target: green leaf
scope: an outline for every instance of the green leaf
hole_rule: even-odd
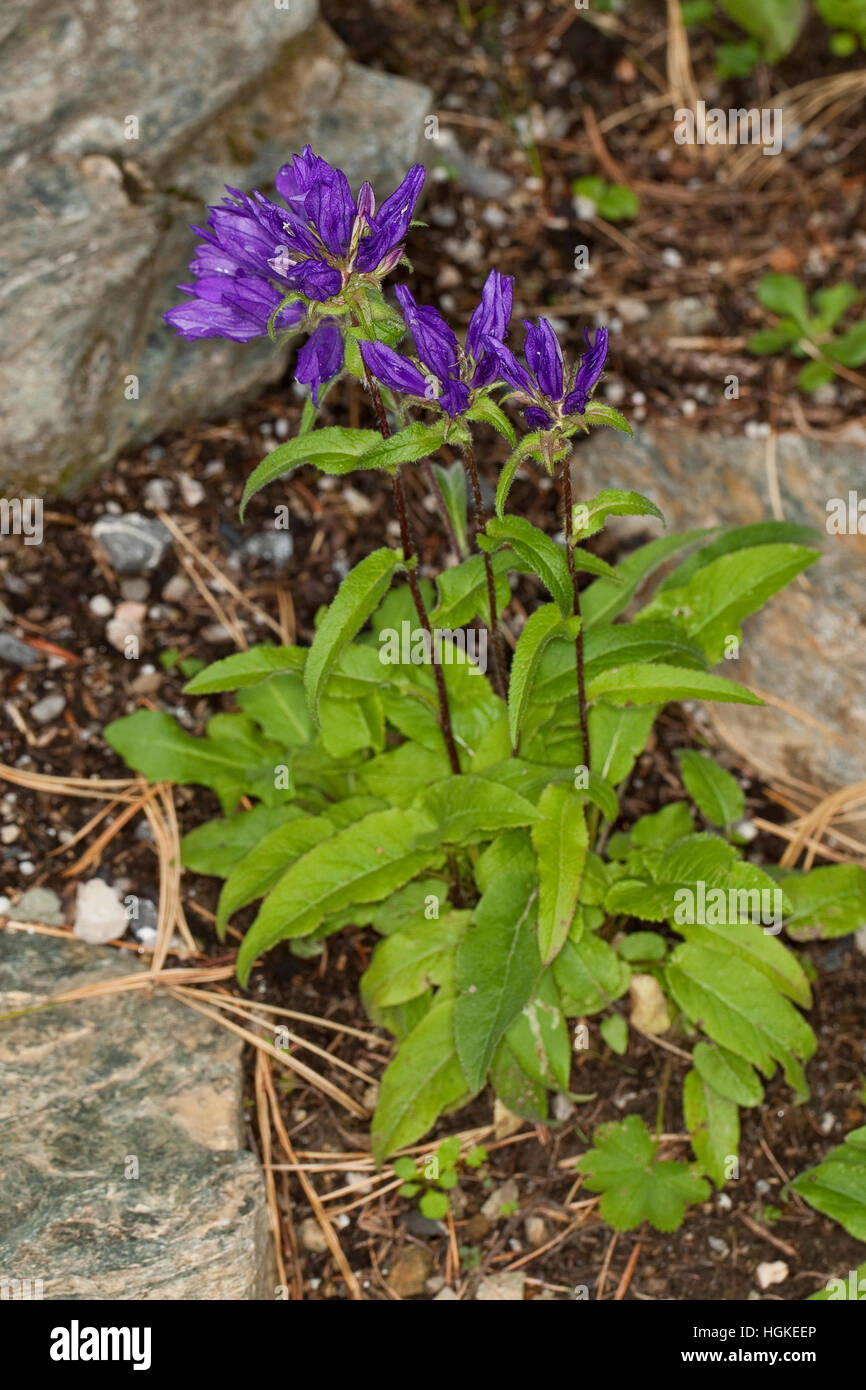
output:
[[[298,673],[272,676],[264,681],[241,690],[237,698],[240,708],[259,724],[265,734],[288,747],[305,747],[314,738],[314,728],[306,707],[303,680]]]
[[[760,42],[762,57],[769,63],[776,63],[793,49],[799,36],[807,15],[806,0],[722,0],[724,11],[744,30]],[[792,277],[779,276],[772,277],[766,279],[787,279]]]
[[[774,988],[764,975],[736,957],[689,943],[676,949],[667,972],[669,988],[683,1012],[716,1042],[750,1062],[766,1076],[773,1075],[776,1062],[781,1062],[790,1085],[802,1090],[802,1071],[795,1059],[807,1060],[815,1050],[815,1039],[812,1031],[790,1002]]]
[[[290,820],[265,834],[233,868],[228,876],[221,892],[217,910],[216,924],[218,935],[223,939],[227,922],[235,912],[268,892],[286,871],[290,864],[311,849],[334,834],[335,827],[332,821],[324,816]]]
[[[505,1040],[523,1072],[545,1087],[568,1092],[571,1060],[571,1046],[568,1028],[561,1006],[560,996],[551,971],[545,970],[540,977],[534,994],[524,1007],[506,1034]]]
[[[409,806],[420,791],[449,776],[451,767],[444,746],[432,749],[408,740],[396,748],[385,752],[365,763],[359,771],[360,780],[370,792],[397,806]]]
[[[541,606],[529,617],[519,637],[512,661],[509,684],[508,705],[509,731],[513,749],[518,747],[521,728],[525,717],[533,684],[545,647],[561,630],[562,619],[556,604],[547,604]]]
[[[602,579],[589,586],[581,595],[581,609],[584,625],[588,628],[592,625],[610,622],[625,609],[644,581],[651,573],[680,551],[687,549],[709,533],[704,528],[696,528],[685,532],[661,537],[640,547],[614,568],[618,580]]]
[[[368,910],[366,916],[368,924],[381,934],[386,936],[429,920],[429,912],[435,906],[427,900],[434,898],[437,912],[440,900],[446,897],[447,887],[440,879],[429,877],[414,880],[387,897],[381,904]]]
[[[497,516],[501,519],[504,514],[504,508],[517,470],[521,463],[538,447],[540,440],[540,435],[537,431],[523,437],[520,443],[503,466],[497,487],[495,498],[495,509]]]
[[[712,541],[695,550],[660,582],[656,592],[662,594],[670,590],[680,590],[686,586],[698,571],[706,567],[722,555],[726,555],[764,545],[789,543],[814,546],[819,540],[819,533],[812,528],[796,523],[770,520],[741,526],[724,528]],[[648,609],[644,609],[640,615],[642,622]]]
[[[630,840],[632,847],[655,849],[665,849],[683,837],[691,834],[694,829],[694,824],[691,810],[686,802],[678,801],[661,808],[658,812],[646,814],[637,820],[631,829]]]
[[[539,886],[538,931],[538,945],[543,965],[548,965],[558,954],[569,934],[579,895],[588,844],[588,833],[582,805],[575,793],[562,785],[549,785],[539,800],[539,810],[544,818],[532,826],[532,842],[538,858]]]
[[[663,961],[667,954],[667,945],[664,939],[657,933],[649,931],[635,931],[626,936],[619,944],[618,951],[623,960],[630,962],[638,962]]]
[[[528,832],[522,829],[502,831],[480,854],[475,865],[474,875],[477,886],[483,894],[502,876],[512,870],[534,877],[536,870],[536,862]]]
[[[644,750],[657,713],[654,707],[618,707],[608,702],[599,701],[590,709],[588,719],[593,767],[606,781],[616,787],[629,775],[637,758]]]
[[[747,1107],[754,1107],[763,1103],[764,1091],[757,1073],[748,1061],[725,1048],[700,1041],[695,1046],[693,1052],[693,1063],[703,1080],[720,1095],[737,1105]]]
[[[606,425],[629,436],[634,435],[631,427],[623,416],[611,406],[594,401],[590,401],[580,419],[585,425]]]
[[[575,540],[583,540],[595,534],[602,529],[605,519],[611,515],[653,515],[664,522],[663,514],[651,500],[636,492],[619,489],[608,489],[600,492],[588,502],[576,504],[573,509],[572,533]]]
[[[857,367],[866,362],[866,319],[863,319],[850,330],[825,347],[825,355],[842,364],[849,367]]]
[[[419,1209],[422,1215],[429,1220],[440,1220],[447,1215],[449,1208],[449,1199],[445,1192],[430,1190],[422,1195],[419,1201]]]
[[[232,869],[267,833],[288,821],[300,818],[304,813],[294,804],[281,804],[272,806],[258,805],[252,809],[227,817],[206,822],[185,835],[181,841],[182,864],[193,872],[226,878]]]
[[[432,427],[417,421],[386,439],[373,432],[374,443],[364,454],[361,466],[368,468],[383,468],[392,473],[399,465],[421,460],[437,452],[445,440],[445,424],[440,422]]]
[[[792,319],[804,332],[808,332],[810,325],[808,302],[805,287],[796,277],[784,274],[770,273],[761,280],[757,287],[757,297],[762,305],[781,316]]]
[[[577,545],[573,551],[574,568],[579,572],[586,572],[607,579],[614,584],[619,584],[621,580],[615,568],[601,558]]]
[[[410,1182],[419,1176],[415,1160],[407,1156],[394,1159],[393,1168],[394,1174],[405,1182]]]
[[[798,374],[797,381],[799,389],[805,392],[813,392],[835,380],[835,374],[832,367],[826,361],[811,361],[802,368]]]
[[[796,940],[829,939],[850,935],[866,925],[866,871],[858,865],[849,864],[815,868],[805,874],[792,874],[781,879],[779,886],[794,907],[786,926],[788,934]]]
[[[690,636],[701,646],[713,665],[725,656],[726,640],[731,636],[739,637],[742,620],[762,607],[768,599],[821,556],[817,550],[792,544],[768,544],[721,555],[701,568],[681,588],[664,588],[638,617],[668,618],[673,616],[683,623]]]
[[[535,1123],[541,1123],[547,1119],[547,1087],[526,1073],[505,1039],[497,1047],[490,1069],[490,1083],[497,1097],[509,1111]]]
[[[843,1144],[832,1149],[820,1165],[797,1176],[791,1184],[792,1189],[818,1211],[839,1222],[852,1237],[866,1242],[866,1126],[848,1133]]]
[[[419,846],[437,844],[473,844],[492,837],[500,831],[530,824],[540,819],[540,813],[526,798],[482,776],[467,774],[448,778],[430,787],[415,800],[414,807],[435,827],[419,837]]]
[[[387,548],[380,548],[367,555],[344,579],[316,633],[305,667],[304,678],[308,707],[315,716],[326,683],[342,651],[374,611],[388,588],[395,570],[401,563],[402,555]]]
[[[433,464],[433,472],[439,484],[447,513],[453,526],[459,547],[464,551],[468,548],[466,469],[461,459],[447,467],[437,464]]]
[[[183,688],[186,694],[206,694],[237,690],[254,686],[276,673],[302,671],[307,657],[307,650],[293,646],[275,647],[257,646],[210,664],[196,674]]]
[[[775,327],[759,330],[748,339],[747,347],[750,352],[756,355],[766,355],[775,354],[783,351],[799,340],[800,333],[796,326],[787,327],[783,325]]]
[[[367,1011],[375,1019],[381,1008],[401,1004],[425,992],[429,987],[446,985],[453,977],[455,950],[468,925],[471,916],[469,912],[452,911],[439,920],[428,921],[394,932],[377,945],[368,969],[361,979],[361,996]]]
[[[737,1161],[740,1131],[738,1106],[714,1090],[695,1069],[687,1073],[683,1086],[683,1108],[685,1123],[692,1137],[692,1147],[701,1165],[718,1189],[722,1188],[730,1176],[731,1159]]]
[[[600,1026],[600,1034],[607,1045],[618,1055],[625,1055],[628,1047],[628,1026],[624,1017],[619,1014],[612,1014],[603,1020]]]
[[[718,765],[715,761],[693,750],[678,750],[677,755],[684,784],[701,812],[711,824],[726,827],[741,819],[745,812],[745,797],[742,789],[732,774]]]
[[[488,521],[485,532],[478,535],[477,542],[483,550],[494,551],[504,544],[510,545],[525,567],[536,574],[555,599],[563,617],[569,616],[573,609],[573,590],[564,549],[542,531],[523,517],[509,515],[503,519],[495,516]]]
[[[578,1170],[586,1175],[585,1188],[602,1194],[599,1210],[603,1219],[616,1230],[633,1230],[646,1220],[663,1233],[674,1231],[681,1225],[687,1204],[705,1201],[710,1195],[710,1186],[684,1163],[672,1161],[656,1161],[657,1147],[639,1116],[631,1114],[623,1122],[610,1122],[599,1127],[594,1134],[594,1147],[581,1157],[577,1165]]]
[[[380,901],[437,860],[435,852],[416,849],[416,838],[430,827],[426,817],[410,810],[394,809],[372,813],[300,857],[282,876],[263,903],[239,950],[237,969],[239,981],[245,985],[254,959],[281,940],[310,934],[330,914],[354,904]]]
[[[835,286],[818,289],[812,297],[818,311],[813,324],[818,333],[829,332],[850,307],[862,297],[856,286],[849,282],[842,282]]]
[[[464,419],[488,424],[498,431],[514,447],[516,443],[516,434],[510,421],[498,405],[489,396],[482,396],[464,415]]]
[[[454,1019],[456,1044],[463,1070],[472,1091],[478,1090],[483,1083],[497,1045],[530,996],[542,968],[533,925],[537,896],[533,878],[520,872],[507,872],[486,890],[474,912],[473,923],[458,946],[456,974],[458,993]]]
[[[763,701],[744,687],[713,674],[659,663],[652,664],[634,663],[604,672],[592,679],[587,686],[587,698],[591,701],[603,698],[616,703],[658,704],[673,700],[694,699],[761,705]]]
[[[565,944],[553,964],[554,977],[562,995],[564,1005],[569,1016],[597,1013],[623,995],[628,988],[632,972],[626,963],[621,960],[607,942],[598,936],[584,931],[579,940],[569,939]]]
[[[638,216],[640,204],[637,195],[630,189],[622,185],[611,184],[607,186],[598,204],[598,212],[601,217],[612,222],[632,219]]]
[[[401,1043],[396,1056],[382,1076],[378,1104],[372,1122],[371,1142],[374,1159],[379,1166],[392,1151],[411,1144],[427,1132],[442,1112],[454,1107],[469,1089],[460,1066],[454,1042],[454,998],[439,998]]]
[[[333,698],[329,691],[322,696],[319,707],[319,730],[322,744],[330,756],[336,760],[346,759],[358,752],[369,749],[380,752],[385,746],[385,726],[382,702],[378,696],[371,695],[352,701]]]
[[[249,500],[271,482],[298,467],[309,464],[328,474],[344,474],[357,468],[371,466],[361,460],[380,437],[377,431],[351,429],[333,426],[312,431],[285,442],[265,458],[256,468],[247,480],[241,501],[240,516],[242,521]]]
[[[851,1271],[841,1278],[831,1278],[823,1288],[810,1296],[807,1301],[863,1301],[866,1296],[866,1261],[855,1270]],[[836,38],[843,37],[837,34]]]
[[[489,624],[490,619],[487,580],[483,557],[477,554],[442,572],[437,579],[439,601],[431,616],[431,623],[434,628],[453,630],[470,622],[478,614]],[[497,602],[500,613],[511,599],[507,576],[508,556],[503,553],[493,556],[492,564]]]

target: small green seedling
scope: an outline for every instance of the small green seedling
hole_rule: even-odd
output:
[[[615,222],[634,219],[639,211],[639,200],[632,190],[622,185],[611,184],[597,176],[587,176],[576,180],[571,187],[580,215],[592,217],[596,215],[608,221]],[[594,206],[591,212],[588,206],[591,202]]]
[[[775,326],[759,331],[750,338],[748,346],[752,354],[767,355],[787,351],[797,358],[812,357],[798,374],[798,387],[805,392],[811,392],[832,381],[839,367],[855,368],[866,362],[866,317],[838,336],[834,336],[834,330],[848,310],[863,296],[849,281],[817,290],[812,296],[811,312],[806,289],[795,276],[772,273],[763,278],[756,289],[762,306],[781,316]]]
[[[461,1161],[459,1137],[454,1136],[444,1141],[434,1153],[415,1160],[407,1156],[395,1159],[393,1166],[395,1175],[403,1180],[398,1195],[409,1198],[419,1195],[419,1208],[423,1216],[431,1220],[442,1220],[449,1210],[448,1192],[454,1189],[458,1182],[457,1164]],[[487,1151],[481,1146],[474,1146],[461,1160],[468,1168],[478,1168],[487,1159]]]

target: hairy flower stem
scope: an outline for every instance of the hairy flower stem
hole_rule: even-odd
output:
[[[502,699],[507,699],[507,691],[505,681],[506,664],[502,637],[498,616],[494,576],[491,556],[487,551],[483,551],[490,612],[490,630],[492,638],[493,672],[493,682],[497,693]],[[488,519],[482,500],[479,476],[471,444],[464,445],[464,457],[472,484],[474,500],[474,516],[473,539],[477,545],[477,533],[485,526]]]
[[[572,542],[572,516],[573,504],[570,466],[568,455],[561,462],[561,471],[564,506],[564,528],[567,559],[573,594],[573,614],[581,619],[581,612],[578,581],[574,557],[574,550]],[[585,766],[589,769],[591,756],[588,723],[585,677],[583,624],[581,620],[575,641],[576,653],[577,687],[580,725]]]
[[[439,708],[440,724],[453,774],[460,774],[459,759],[452,728],[450,709],[444,677],[441,666],[435,659],[435,647],[429,618],[425,608],[417,573],[420,558],[413,544],[409,523],[405,495],[398,466],[392,477],[394,499],[399,523],[402,549],[405,560],[415,562],[408,570],[408,583],[419,620],[430,641],[430,648]],[[376,413],[381,435],[386,439],[392,436],[381,394],[369,370],[365,365],[366,381]]]

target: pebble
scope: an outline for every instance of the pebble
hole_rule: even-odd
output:
[[[276,437],[280,439],[286,439],[290,431],[290,422],[286,419],[282,417],[276,420],[274,426],[274,432]]]
[[[66,698],[60,693],[46,696],[34,703],[29,712],[32,719],[39,724],[48,724],[57,719],[66,707]]]
[[[406,1227],[409,1233],[417,1237],[425,1239],[440,1236],[447,1232],[447,1228],[443,1222],[427,1218],[419,1211],[413,1208],[409,1212],[406,1219]]]
[[[458,1296],[454,1289],[449,1286],[444,1286],[434,1297],[432,1301],[460,1301]]]
[[[198,506],[204,500],[205,490],[201,482],[182,473],[179,478],[179,485],[182,499],[186,505],[192,508]]]
[[[783,1282],[787,1279],[789,1272],[788,1265],[783,1261],[779,1260],[772,1262],[764,1262],[758,1265],[756,1272],[756,1276],[759,1286],[763,1290]]]
[[[33,667],[39,660],[39,654],[32,648],[8,633],[0,633],[0,660],[19,667]]]
[[[323,1254],[327,1252],[329,1248],[323,1231],[318,1222],[313,1217],[305,1219],[301,1224],[300,1231],[300,1237],[303,1248],[312,1253]]]
[[[26,891],[14,906],[8,909],[7,914],[11,920],[39,922],[48,925],[60,926],[64,924],[65,917],[59,896],[51,890],[43,888],[33,888]]]
[[[829,1135],[833,1130],[835,1126],[835,1116],[827,1110],[822,1116],[819,1126],[821,1134],[825,1136]]]
[[[111,600],[105,595],[101,594],[96,594],[89,601],[89,610],[97,617],[102,618],[106,618],[110,616],[114,610],[114,606]]]
[[[670,247],[665,247],[661,254],[661,260],[665,266],[674,269],[680,269],[683,263],[681,254],[676,248]]]
[[[519,1193],[516,1181],[510,1178],[490,1194],[481,1208],[481,1212],[488,1220],[493,1221],[501,1219],[501,1206],[518,1202]]]
[[[0,916],[9,916],[11,904],[9,898],[4,895],[0,896]]]
[[[192,589],[190,581],[182,574],[175,574],[163,588],[161,597],[166,602],[179,602],[188,597]]]
[[[722,1239],[711,1235],[708,1239],[709,1246],[712,1250],[723,1258],[727,1257],[730,1252],[729,1245]]]
[[[123,599],[132,602],[143,602],[148,599],[150,592],[150,586],[147,580],[143,578],[135,578],[121,581],[120,592]]]
[[[162,479],[156,478],[148,481],[144,489],[144,495],[145,503],[154,510],[170,510],[172,493],[170,485]]]
[[[127,639],[132,637],[140,641],[143,634],[142,624],[146,614],[146,604],[138,602],[122,602],[117,608],[114,615],[106,625],[106,637],[109,644],[117,650],[123,652]]]
[[[732,1200],[727,1193],[722,1192],[717,1195],[716,1202],[720,1211],[730,1211],[733,1205]]]
[[[19,838],[20,832],[20,827],[15,824],[6,824],[0,830],[0,841],[6,845],[14,843]]]
[[[513,1271],[489,1276],[481,1281],[475,1296],[475,1301],[523,1301],[526,1276],[522,1271]]]
[[[131,683],[131,688],[134,694],[140,696],[146,696],[155,694],[160,690],[162,682],[162,676],[158,671],[140,672]]]
[[[232,635],[223,624],[215,623],[206,626],[201,631],[201,636],[203,640],[211,644],[220,644],[233,641]]]
[[[544,1244],[548,1237],[546,1221],[540,1216],[529,1216],[525,1222],[525,1231],[528,1244],[533,1248],[537,1248]]]
[[[130,574],[155,568],[161,562],[171,543],[170,532],[159,522],[135,512],[117,516],[102,516],[93,525],[92,534],[106,550],[113,568],[119,573]]]
[[[401,1250],[392,1264],[386,1276],[390,1289],[401,1298],[411,1298],[424,1292],[426,1283],[432,1272],[433,1262],[431,1254],[424,1248],[412,1244]]]
[[[78,884],[73,930],[76,936],[90,944],[104,944],[125,934],[128,923],[124,907],[113,890],[103,879],[97,878]]]
[[[282,530],[266,530],[251,537],[243,544],[242,551],[244,557],[263,560],[275,566],[287,564],[292,557],[294,546],[293,539],[289,531]]]
[[[35,867],[31,860],[25,859],[21,859],[18,866],[20,874],[27,876],[32,875],[35,871]]]

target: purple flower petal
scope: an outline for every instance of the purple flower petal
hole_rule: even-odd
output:
[[[407,233],[426,175],[424,165],[413,165],[399,186],[382,204],[373,218],[371,235],[362,241],[357,258],[357,266],[362,271],[374,271],[387,253],[399,245]]]
[[[309,218],[330,253],[336,257],[342,257],[348,250],[355,214],[355,205],[347,178],[341,170],[334,170],[330,178],[317,181],[306,196],[304,205]]]
[[[595,331],[594,340],[590,345],[589,333],[585,328],[585,337],[588,349],[581,362],[576,376],[574,388],[567,397],[565,403],[566,414],[584,413],[590,393],[598,381],[603,370],[608,350],[609,336],[607,328],[600,327]]]
[[[438,378],[457,377],[459,372],[459,347],[457,339],[450,327],[434,307],[418,305],[407,286],[401,285],[394,289],[422,363]]]
[[[545,411],[538,407],[534,406],[530,406],[525,409],[524,414],[527,424],[534,430],[545,430],[551,428],[553,423],[551,418]]]
[[[411,361],[382,342],[361,342],[359,345],[362,358],[369,369],[380,381],[391,389],[424,398],[428,384],[428,380]]]
[[[555,402],[559,402],[563,394],[563,359],[561,346],[551,325],[547,319],[540,317],[536,326],[524,320],[527,332],[524,352],[527,364],[535,376],[542,395]]]
[[[326,321],[318,326],[299,351],[294,379],[301,383],[310,385],[314,405],[319,406],[318,393],[321,386],[335,376],[342,367],[344,356],[343,338],[339,328],[334,322]]]
[[[497,361],[491,354],[485,355],[484,338],[490,337],[502,342],[507,334],[512,311],[514,278],[502,275],[494,269],[490,271],[482,293],[482,297],[471,318],[466,337],[466,354],[476,364],[472,379],[473,386],[480,387],[490,385],[497,375]]]
[[[506,345],[489,336],[483,340],[485,349],[495,359],[497,366],[497,375],[502,377],[513,389],[532,395],[535,391],[535,384],[530,374]]]

